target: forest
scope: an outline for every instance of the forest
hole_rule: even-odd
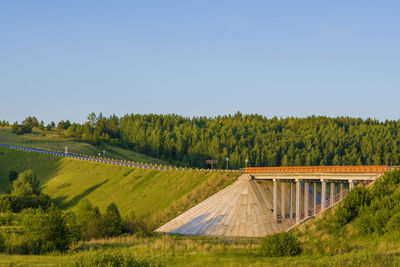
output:
[[[114,116],[105,117],[101,114],[90,113],[85,123],[78,123],[67,121],[60,121],[57,125],[53,122],[45,126],[34,117],[29,117],[24,120],[21,125],[14,123],[12,128],[17,132],[19,128],[27,129],[35,127],[45,130],[56,129],[61,136],[95,144],[108,143],[130,149],[134,151],[164,160],[176,165],[192,167],[209,168],[205,161],[210,158],[218,160],[217,168],[225,168],[227,156],[229,160],[229,168],[234,169],[245,167],[245,159],[248,159],[247,166],[290,166],[313,165],[368,165],[375,164],[400,165],[400,120],[387,120],[383,122],[377,120],[345,117],[339,117],[333,118],[321,116],[312,116],[304,118],[296,118],[292,117],[284,118],[269,118],[259,115],[245,115],[238,112],[233,115],[210,117],[195,117],[191,118],[172,114],[167,115],[149,114],[144,115],[136,114],[131,114],[120,117]]]

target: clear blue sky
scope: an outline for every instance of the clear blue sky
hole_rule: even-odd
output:
[[[89,112],[123,115],[127,113],[175,113],[188,116],[233,114],[237,111],[280,117],[318,115],[389,119],[400,119],[400,5],[398,1],[221,1],[170,1],[13,1],[0,2],[0,120],[20,121],[28,115],[34,115],[45,121],[67,119],[83,122]]]

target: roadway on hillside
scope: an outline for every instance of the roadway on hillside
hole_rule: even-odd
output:
[[[97,162],[106,164],[110,164],[124,166],[139,168],[151,169],[162,170],[168,170],[183,171],[183,169],[179,169],[174,167],[169,168],[171,167],[152,166],[141,164],[136,163],[124,162],[113,160],[98,158],[94,158],[85,156],[66,153],[49,151],[41,149],[24,147],[12,145],[2,144],[0,144],[0,147],[4,147],[18,150],[34,152],[47,154],[64,157],[73,158],[77,159],[82,160]]]

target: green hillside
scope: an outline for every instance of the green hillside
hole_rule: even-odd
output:
[[[69,138],[63,138],[58,135],[56,131],[43,131],[36,129],[30,134],[18,135],[12,133],[10,127],[0,127],[0,143],[34,148],[44,148],[59,151],[64,151],[65,146],[68,146],[68,152],[84,154],[92,156],[96,156],[104,150],[106,151],[105,156],[108,158],[130,160],[130,161],[151,163],[160,164],[168,164],[161,160],[115,146],[104,144],[96,146],[85,142],[75,141]]]
[[[148,222],[154,227],[165,222],[211,195],[235,180],[241,173],[235,172],[195,171],[191,170],[183,171],[171,171],[151,170],[109,165],[66,158],[31,152],[24,152],[0,147],[0,190],[4,193],[8,182],[8,170],[22,171],[30,168],[36,173],[42,185],[42,191],[56,200],[65,209],[74,209],[81,200],[88,199],[103,210],[112,202],[116,203],[123,215],[127,215],[133,212],[140,217],[148,217]]]

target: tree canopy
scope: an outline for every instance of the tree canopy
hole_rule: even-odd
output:
[[[259,115],[244,115],[238,112],[234,115],[211,117],[185,117],[173,114],[166,115],[150,114],[143,115],[137,114],[126,115],[120,118],[116,116],[105,117],[101,114],[90,113],[87,122],[83,123],[60,122],[58,126],[59,135],[96,144],[103,142],[121,146],[177,165],[207,168],[205,160],[210,159],[218,160],[217,168],[225,168],[225,158],[229,157],[229,168],[238,168],[246,166],[245,159],[249,159],[248,166],[285,166],[318,165],[364,165],[377,164],[400,165],[400,120],[394,120],[381,122],[377,120],[343,117],[332,118],[321,116],[314,116],[303,118],[269,118]]]

